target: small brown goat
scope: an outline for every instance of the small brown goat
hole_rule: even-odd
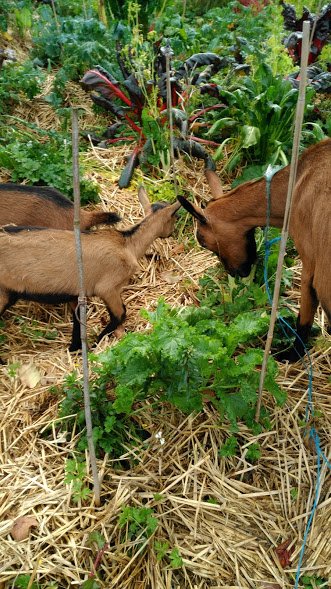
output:
[[[55,304],[67,302],[76,303],[79,289],[74,231],[19,227],[5,227],[0,234],[0,315],[19,299]],[[107,306],[110,316],[110,321],[100,334],[97,341],[114,331],[124,320],[126,315],[121,296],[121,288],[128,284],[130,278],[139,268],[138,261],[157,237],[164,238],[170,236],[174,228],[176,218],[175,213],[180,207],[178,200],[173,204],[159,202],[151,205],[144,190],[139,188],[139,199],[146,215],[142,222],[126,230],[121,231],[109,228],[97,231],[81,233],[86,296],[100,297]],[[72,339],[69,350],[73,351],[81,348],[80,328],[78,320],[74,311]]]
[[[49,227],[57,229],[73,229],[74,211],[74,206],[72,202],[60,192],[56,189],[44,186],[40,187],[29,186],[10,184],[0,184],[0,226],[10,224],[14,224],[18,226],[30,226]],[[81,210],[80,222],[82,230],[86,230],[94,226],[102,224],[114,224],[120,220],[116,213],[110,212]]]
[[[288,358],[293,360],[304,354],[302,342],[306,343],[319,301],[331,324],[331,176],[330,172],[331,156],[331,139],[326,139],[311,147],[304,152],[299,161],[290,220],[290,233],[302,262],[301,289],[301,302],[297,325],[297,337]],[[266,225],[266,180],[262,179],[244,183],[224,196],[219,179],[214,172],[206,169],[206,174],[214,200],[208,201],[205,210],[193,205],[180,196],[179,201],[197,220],[197,239],[201,245],[217,254],[230,275],[247,276],[256,259],[255,228]],[[289,176],[289,165],[278,172],[273,178],[271,184],[271,200],[270,225],[282,228]]]

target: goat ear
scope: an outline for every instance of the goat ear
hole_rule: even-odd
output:
[[[202,224],[207,224],[207,220],[203,213],[203,210],[195,205],[191,203],[184,197],[180,195],[178,195],[178,199],[181,205],[194,217]]]
[[[205,169],[205,176],[208,182],[211,193],[214,199],[222,198],[223,194],[223,189],[220,180],[218,176],[214,171],[209,169]]]
[[[152,212],[152,208],[146,191],[144,187],[141,185],[138,190],[138,197],[143,209],[146,216]]]

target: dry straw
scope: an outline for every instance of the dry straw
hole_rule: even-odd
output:
[[[119,469],[108,455],[97,463],[102,479],[102,507],[96,508],[92,500],[83,505],[72,503],[72,488],[63,484],[66,459],[73,457],[76,438],[75,430],[68,438],[61,433],[57,417],[58,395],[52,391],[71,371],[79,369],[80,361],[66,350],[71,330],[70,314],[61,307],[49,307],[20,302],[5,315],[5,339],[2,355],[9,363],[1,368],[0,425],[0,586],[11,589],[18,574],[31,574],[44,587],[54,582],[59,589],[79,587],[94,569],[99,550],[89,539],[94,530],[104,537],[108,547],[101,556],[97,571],[100,587],[107,589],[226,589],[291,587],[311,502],[315,477],[315,455],[304,439],[300,419],[304,420],[308,382],[305,371],[298,365],[280,367],[279,382],[289,394],[285,408],[277,408],[271,399],[266,399],[271,415],[272,429],[254,438],[244,425],[239,428],[241,456],[223,459],[218,451],[228,435],[228,428],[209,404],[196,416],[184,416],[171,406],[161,405],[156,413],[148,404],[135,418],[149,435],[147,440],[123,451],[122,465],[131,458],[131,470]],[[156,243],[141,264],[141,270],[123,294],[128,313],[127,330],[145,330],[146,324],[139,312],[142,307],[153,308],[161,295],[172,306],[195,304],[198,281],[207,269],[218,262],[213,256],[195,245],[188,220],[179,242],[176,236]],[[99,183],[101,191],[100,207],[118,211],[125,219],[124,227],[142,218],[135,188],[120,191],[115,182],[130,148],[102,150],[94,148],[85,159],[88,175]],[[331,505],[330,476],[323,467],[321,481],[323,490],[308,542],[303,572],[331,579]],[[315,404],[321,441],[326,454],[330,455],[331,416],[330,373],[330,340],[320,337],[312,354],[315,379]],[[117,523],[123,505],[152,507],[158,519],[158,527],[153,537],[130,541]],[[210,198],[203,176],[202,164],[185,159],[175,162],[176,172],[198,201]],[[35,517],[38,523],[26,541],[15,542],[10,533],[14,520],[25,515]],[[92,342],[107,311],[99,301],[92,300],[88,310],[88,338]],[[173,570],[168,559],[156,560],[155,540],[168,543],[170,548],[178,547],[184,566]],[[287,539],[290,543],[290,559],[284,570],[274,549]],[[249,445],[259,441],[263,453],[257,465],[246,460]],[[299,297],[299,265],[291,297],[295,308]],[[19,367],[33,368],[34,380],[30,384]],[[162,181],[150,178],[150,185],[162,185]],[[160,430],[165,441],[162,446],[156,435]],[[105,349],[109,343],[103,340],[97,349]],[[137,171],[137,181],[143,180],[142,171]],[[322,312],[317,321],[324,327]],[[88,464],[90,485],[92,479]]]

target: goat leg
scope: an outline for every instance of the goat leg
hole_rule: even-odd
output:
[[[105,335],[109,335],[111,333],[120,325],[124,322],[126,315],[126,309],[121,299],[121,297],[115,294],[113,297],[108,297],[112,300],[107,306],[108,311],[110,316],[110,320],[109,322],[99,335],[96,341],[97,344],[102,340]]]
[[[297,335],[292,347],[288,350],[276,356],[277,360],[293,362],[297,361],[305,355],[305,344],[307,343],[313,323],[318,304],[318,299],[313,284],[313,276],[311,272],[307,272],[304,267],[302,270],[301,285],[301,298],[300,309],[297,321],[297,325],[296,329]]]
[[[114,316],[109,309],[108,309],[111,319],[109,322],[99,335],[96,341],[96,343],[98,343],[102,340],[105,335],[108,335],[115,331],[117,327],[123,323],[125,319],[126,315],[126,313],[125,308],[123,314],[119,317]]]
[[[80,308],[78,304],[78,299],[76,299],[69,303],[72,310],[73,325],[71,343],[69,347],[69,351],[72,352],[82,349],[82,345],[80,329]]]
[[[0,288],[0,317],[1,317],[5,310],[10,307],[16,300],[13,294],[12,296],[5,290]],[[0,365],[5,363],[5,362],[0,356]]]

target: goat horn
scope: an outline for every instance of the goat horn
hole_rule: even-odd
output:
[[[177,198],[182,206],[194,217],[203,225],[207,224],[207,220],[201,208],[190,202],[184,197],[178,194]]]
[[[223,194],[223,189],[220,180],[218,176],[214,171],[209,169],[205,169],[205,175],[209,185],[211,193],[214,199],[222,198]]]
[[[140,204],[141,204],[144,211],[145,215],[148,215],[151,211],[151,204],[148,197],[147,193],[145,189],[142,185],[140,185],[138,191],[138,196]]]
[[[173,214],[182,206],[180,202],[178,201],[180,200],[176,200],[171,206],[173,211]]]

